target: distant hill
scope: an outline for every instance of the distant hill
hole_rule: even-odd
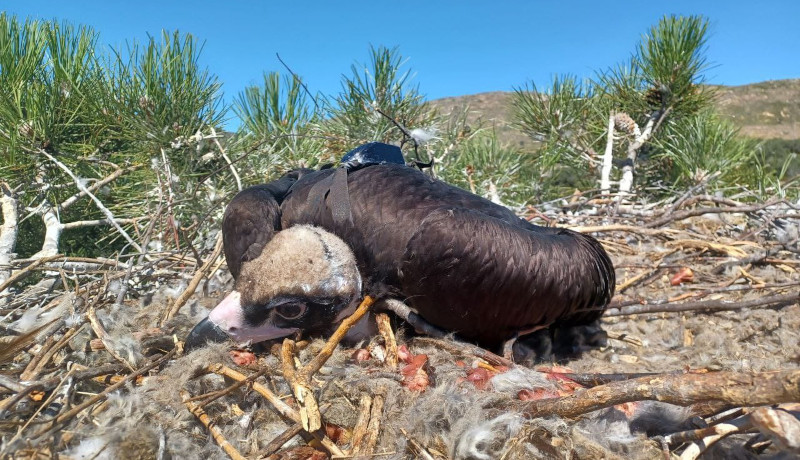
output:
[[[721,113],[731,118],[740,128],[744,134],[754,137],[764,139],[776,138],[789,140],[800,139],[800,79],[769,81],[739,86],[718,86],[719,92],[718,107]]]
[[[739,86],[718,86],[719,94],[717,104],[720,112],[734,121],[743,134],[762,139],[774,139],[795,140],[800,139],[800,79],[788,79],[763,82]],[[501,141],[520,147],[526,146],[533,141],[509,126],[510,117],[510,103],[513,93],[499,91],[470,95],[444,98],[431,101],[442,113],[448,113],[454,109],[468,104],[471,112],[470,121],[482,119],[486,126],[494,126]]]

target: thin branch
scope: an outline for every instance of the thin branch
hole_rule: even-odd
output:
[[[213,140],[217,146],[223,158],[227,163],[236,182],[238,192],[242,190],[242,184],[241,179],[235,167],[228,156],[225,149],[222,146],[218,139],[216,131],[212,126],[211,128],[212,136]]]
[[[368,311],[374,301],[371,297],[366,295],[355,312],[350,316],[342,321],[317,355],[305,366],[300,370],[301,378],[309,378],[320,369],[330,357],[340,341],[342,340],[351,327],[353,327]]]
[[[115,223],[119,225],[124,225],[135,224],[142,218],[124,218],[122,219],[117,219],[113,222],[108,219],[86,220],[70,222],[61,225],[62,230],[66,230],[90,227],[104,225],[112,225]]]
[[[138,168],[138,166],[129,167],[124,169],[117,166],[117,169],[106,177],[95,182],[90,186],[85,188],[90,192],[94,192],[103,186],[115,180],[125,173],[132,171]],[[79,200],[81,197],[86,196],[85,192],[82,190],[68,198],[58,205],[58,210],[63,211]]]
[[[180,309],[193,294],[202,280],[209,272],[217,258],[222,251],[223,245],[222,232],[219,232],[214,250],[211,255],[207,258],[205,262],[195,273],[191,281],[187,287],[176,300],[162,320],[162,324],[171,319],[177,314]]]
[[[304,81],[285,63],[276,51],[276,56],[279,61],[293,77],[293,78],[299,82],[305,91],[307,95],[311,98],[312,102],[314,103],[316,112],[319,113],[319,107],[316,99],[311,93]]]
[[[701,215],[706,214],[737,213],[754,212],[759,211],[779,203],[781,200],[771,200],[765,203],[754,205],[749,205],[725,207],[710,207],[698,208],[677,212],[644,224],[644,227],[649,228],[661,227],[671,222]]]
[[[247,458],[242,456],[239,452],[224,436],[219,428],[208,416],[200,405],[190,400],[190,394],[185,390],[181,389],[180,392],[181,397],[188,410],[208,429],[216,443],[220,446],[231,459],[236,460],[244,460]]]
[[[757,307],[778,307],[792,304],[800,301],[800,292],[791,293],[757,298],[738,302],[728,301],[720,299],[716,300],[676,303],[667,303],[655,305],[634,305],[608,310],[603,314],[604,317],[623,316],[636,314],[670,312],[697,311],[723,311]]]
[[[404,137],[401,147],[406,141],[410,140],[413,142],[416,160],[420,161],[419,160],[418,148],[419,144],[409,131],[396,120],[383,111],[378,107],[373,108],[381,115],[389,120],[403,133]]]
[[[703,178],[700,183],[696,184],[684,193],[679,199],[675,201],[673,205],[668,208],[663,215],[668,216],[681,207],[694,195],[700,190],[706,187],[709,182],[714,179],[721,175],[721,170],[714,173]]]
[[[800,400],[800,370],[789,371],[744,373],[740,372],[718,372],[702,374],[665,374],[657,376],[650,376],[602,385],[579,391],[569,396],[533,401],[522,404],[522,408],[528,416],[541,417],[555,415],[571,418],[590,412],[624,403],[645,400],[654,400],[682,406],[687,406],[704,401],[719,401],[735,406],[746,406],[767,405]]]
[[[103,203],[82,184],[78,177],[64,164],[41,148],[38,152],[46,157],[55,164],[72,178],[78,188],[91,198],[103,214],[105,214],[110,223],[126,240],[133,247],[138,251],[142,253],[142,249],[119,224],[116,223],[116,219],[111,211],[103,205]]]
[[[600,187],[602,195],[607,195],[610,191],[610,176],[613,163],[613,147],[615,123],[613,110],[609,115],[606,146],[602,161],[601,178],[601,183]]]

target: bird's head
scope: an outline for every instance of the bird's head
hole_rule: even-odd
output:
[[[361,293],[362,282],[353,253],[346,243],[334,235],[316,227],[306,226],[295,226],[277,233],[257,258],[244,262],[233,291],[212,310],[207,318],[194,327],[185,341],[187,348],[199,347],[209,341],[223,341],[229,338],[240,344],[253,343],[284,337],[299,331],[312,334],[329,330],[352,312]]]

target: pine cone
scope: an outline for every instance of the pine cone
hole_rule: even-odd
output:
[[[636,123],[627,113],[621,112],[614,115],[615,130],[625,132],[632,135],[635,131]]]
[[[667,102],[670,92],[669,88],[662,84],[657,87],[653,87],[646,91],[645,95],[645,99],[648,104],[653,107],[663,107]]]

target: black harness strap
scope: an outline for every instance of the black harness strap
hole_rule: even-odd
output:
[[[324,179],[313,185],[309,193],[313,209],[325,209],[332,219],[334,226],[339,227],[353,225],[349,192],[347,181],[347,169],[343,168],[337,168],[334,172]]]
[[[344,225],[352,226],[353,222],[351,208],[347,178],[347,169],[343,168],[338,168],[334,173],[331,180],[330,191],[327,198],[327,205],[330,210],[334,223],[338,227]]]

